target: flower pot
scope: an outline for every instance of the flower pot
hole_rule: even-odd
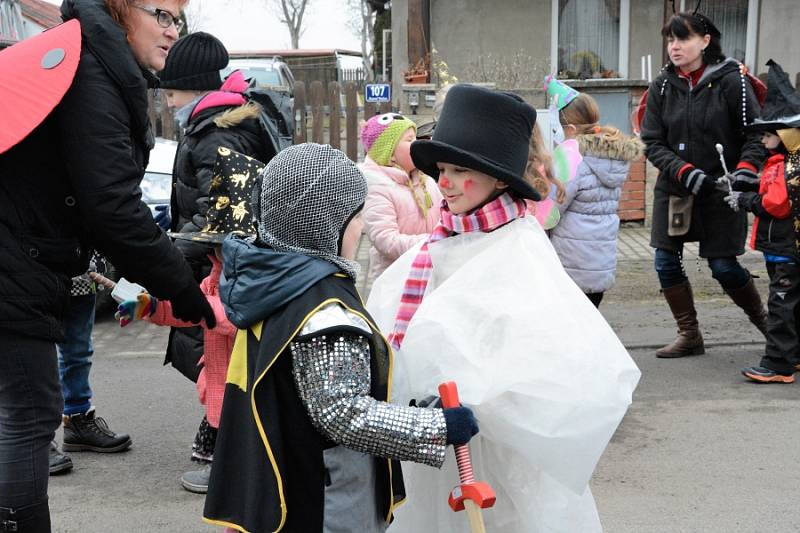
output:
[[[418,83],[427,83],[428,76],[427,72],[422,74],[406,74],[404,78],[406,82],[411,84]]]

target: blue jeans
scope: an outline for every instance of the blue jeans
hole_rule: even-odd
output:
[[[58,353],[59,371],[64,400],[64,415],[70,415],[84,413],[91,407],[92,392],[89,382],[93,351],[92,334],[95,316],[95,302],[97,297],[93,294],[79,296],[71,296],[70,301],[70,307],[65,318],[65,340],[57,345]]]
[[[655,267],[662,290],[689,281],[682,263],[682,250],[677,252],[661,249],[655,249]],[[717,280],[723,289],[731,290],[740,288],[747,284],[751,277],[749,271],[742,267],[735,257],[726,257],[722,258],[708,258],[707,262],[712,272],[712,277]]]
[[[49,445],[61,421],[62,402],[58,376],[55,349],[53,342],[0,331],[0,511],[11,509],[17,510],[39,504],[46,505],[49,471]]]

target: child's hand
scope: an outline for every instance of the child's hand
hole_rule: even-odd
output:
[[[728,205],[733,211],[738,212],[739,208],[739,200],[742,193],[738,191],[733,191],[728,194],[724,199]]]
[[[138,295],[136,300],[126,300],[120,303],[115,314],[115,319],[119,320],[121,328],[135,320],[139,320],[151,316],[155,313],[158,301],[155,297],[145,292]]]

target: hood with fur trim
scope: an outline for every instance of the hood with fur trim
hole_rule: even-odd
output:
[[[586,134],[575,137],[579,144],[579,150],[582,155],[587,156],[592,156],[600,158],[626,161],[630,162],[639,158],[643,155],[644,149],[644,145],[640,139],[633,137],[620,134],[619,136],[614,137],[603,134]]]
[[[583,157],[583,163],[597,178],[605,187],[614,188],[622,186],[627,176],[630,162],[641,157],[645,146],[638,138],[620,135],[613,137],[603,134],[587,134],[576,137],[579,144],[579,149]]]

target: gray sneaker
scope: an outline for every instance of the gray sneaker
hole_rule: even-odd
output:
[[[185,473],[181,476],[181,484],[187,491],[200,494],[205,494],[207,493],[212,463],[209,463],[199,470],[190,471]]]
[[[74,467],[70,457],[60,452],[55,442],[51,440],[49,451],[49,474],[52,475],[69,472]]]

